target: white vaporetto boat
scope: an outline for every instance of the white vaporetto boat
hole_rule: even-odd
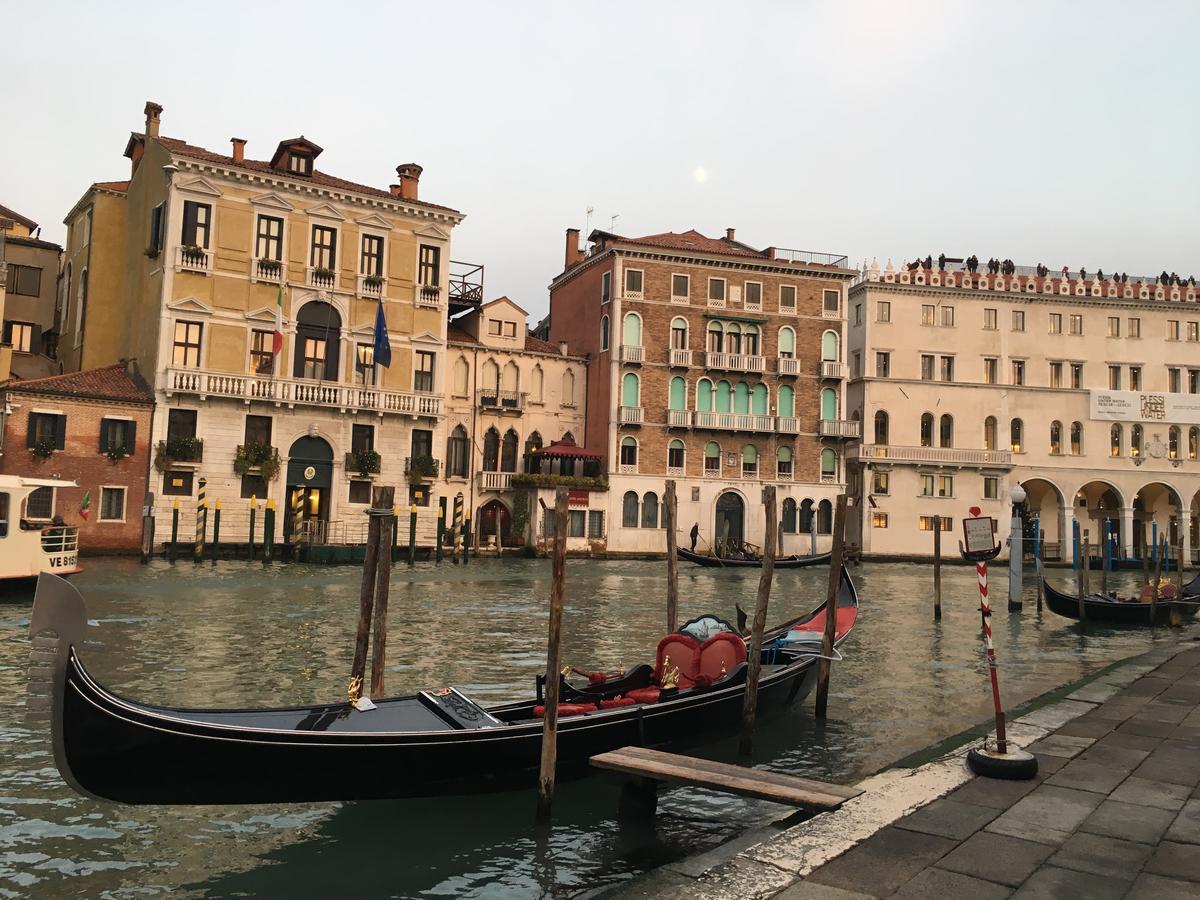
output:
[[[76,482],[0,474],[0,585],[17,585],[23,580],[33,581],[43,571],[66,577],[82,571],[78,563],[78,526],[57,524],[52,520],[29,516],[27,506],[29,496],[40,488],[78,488]]]

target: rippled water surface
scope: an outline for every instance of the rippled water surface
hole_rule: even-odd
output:
[[[533,828],[533,792],[375,803],[228,807],[123,807],[78,797],[58,778],[43,726],[25,722],[24,706],[29,598],[8,596],[0,606],[0,753],[0,897],[295,896],[573,896],[616,885],[649,868],[710,847],[782,811],[772,805],[683,788],[664,793],[654,825],[638,832],[616,828],[616,786],[602,777],[560,785],[552,834],[540,841]],[[345,697],[360,583],[357,569],[235,563],[139,566],[134,560],[91,560],[78,580],[104,650],[88,657],[89,668],[105,685],[133,698],[177,706],[305,705]],[[978,598],[973,569],[949,567],[944,575],[944,620],[932,623],[929,570],[919,565],[865,565],[853,572],[864,602],[860,622],[834,672],[828,721],[820,725],[811,718],[811,701],[761,726],[755,759],[780,770],[847,782],[989,717],[990,699],[979,641]],[[544,661],[549,562],[473,560],[468,567],[425,564],[395,570],[391,594],[387,686],[392,694],[451,684],[487,704],[528,694]],[[665,564],[570,560],[563,658],[581,668],[613,670],[651,655],[664,627]],[[1031,589],[1021,614],[1004,611],[1004,570],[993,574],[993,596],[1001,598],[994,625],[1005,705],[1015,704],[1161,642],[1188,638],[1197,631],[1091,630],[1085,637],[1067,620],[1035,611]],[[687,568],[681,570],[681,618],[712,611],[732,618],[734,601],[752,607],[759,573]],[[819,604],[827,577],[825,569],[777,572],[769,621],[783,620]],[[400,771],[347,772],[345,778],[403,778]],[[705,749],[705,755],[731,759],[731,741]]]

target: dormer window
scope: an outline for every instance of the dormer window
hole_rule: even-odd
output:
[[[314,169],[314,161],[322,151],[321,147],[301,136],[297,138],[281,141],[270,161],[271,169],[297,176],[312,176]]]
[[[288,163],[289,171],[293,174],[308,176],[312,174],[312,159],[311,155],[304,153],[290,152]]]

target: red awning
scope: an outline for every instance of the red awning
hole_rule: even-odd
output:
[[[602,455],[590,451],[573,443],[555,442],[535,452],[540,457],[583,459],[600,460]]]

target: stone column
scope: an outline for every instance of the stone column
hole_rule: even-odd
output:
[[[1140,548],[1133,548],[1133,533],[1134,511],[1132,507],[1122,507],[1118,510],[1119,516],[1120,539],[1122,556],[1131,557],[1140,553]]]
[[[1061,514],[1060,518],[1062,529],[1060,543],[1062,548],[1061,555],[1062,563],[1074,564],[1073,524],[1075,520],[1075,512],[1073,506],[1069,503],[1064,503],[1060,510]]]

